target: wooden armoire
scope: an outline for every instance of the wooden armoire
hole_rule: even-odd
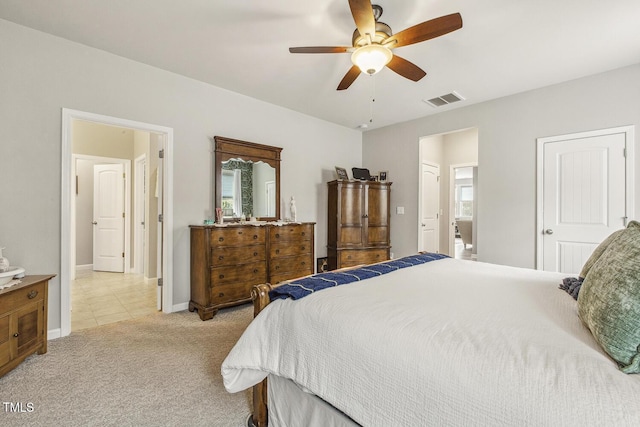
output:
[[[352,181],[336,180],[328,183],[328,238],[327,243],[328,266],[330,270],[363,264],[369,264],[390,259],[390,199],[391,183],[370,181]]]

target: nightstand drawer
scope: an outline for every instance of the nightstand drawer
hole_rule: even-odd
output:
[[[0,308],[0,314],[6,313],[13,310],[17,307],[33,301],[43,300],[45,292],[45,283],[38,283],[31,286],[28,286],[14,291],[3,296],[2,303],[2,308]]]

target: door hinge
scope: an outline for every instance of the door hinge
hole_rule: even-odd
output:
[[[126,179],[126,173],[123,173],[123,179]]]
[[[164,149],[160,149],[162,150],[159,150],[159,158],[163,159],[164,157]]]
[[[122,256],[124,259],[125,254],[126,253],[122,252]]]
[[[158,217],[158,222],[163,222],[163,214],[159,214]]]
[[[437,176],[437,182],[441,181],[440,180],[440,176]]]
[[[124,218],[125,218],[125,214],[123,211],[122,216]]]
[[[163,278],[158,278],[158,286],[162,287],[163,285]]]

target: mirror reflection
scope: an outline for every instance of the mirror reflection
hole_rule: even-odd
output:
[[[234,158],[221,162],[222,176],[221,206],[225,218],[252,217],[276,217],[276,169],[263,161],[248,161],[238,158]]]
[[[238,221],[242,216],[255,218],[262,221],[277,221],[280,217],[280,168],[282,148],[219,136],[214,136],[215,150],[215,203],[214,208],[221,208],[224,220],[234,222]]]

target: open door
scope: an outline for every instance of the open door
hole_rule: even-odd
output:
[[[158,280],[157,293],[157,309],[162,311],[163,303],[163,269],[164,265],[163,260],[163,241],[164,237],[163,214],[164,210],[163,195],[163,182],[164,150],[162,147],[159,152],[159,157],[157,170],[156,189],[156,195],[158,203],[158,212],[157,243],[157,276]]]

